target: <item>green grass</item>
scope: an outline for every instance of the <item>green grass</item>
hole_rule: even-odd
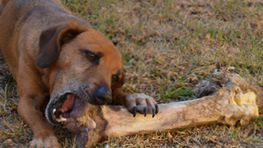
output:
[[[218,63],[224,66],[234,66],[237,72],[250,81],[263,87],[263,2],[259,0],[252,1],[248,0],[209,0],[191,1],[169,0],[162,1],[158,0],[145,0],[141,1],[133,0],[63,0],[63,3],[75,14],[87,20],[96,29],[100,31],[107,37],[115,42],[122,53],[126,75],[125,91],[130,92],[144,92],[156,98],[157,102],[175,101],[189,99],[193,96],[192,87],[200,80],[206,78]],[[112,147],[229,147],[258,147],[263,145],[263,120],[260,118],[245,127],[229,127],[222,125],[203,126],[195,128],[158,132],[151,134],[140,134],[133,136],[111,139],[97,145],[101,147],[108,145]],[[25,146],[33,136],[29,129],[21,120],[16,111],[17,101],[18,100],[14,81],[10,78],[10,74],[1,72],[0,107],[0,142],[6,145]],[[57,129],[60,141],[66,147],[75,147],[72,144],[72,139],[68,133],[61,133],[61,130]],[[0,72],[8,70],[3,64]]]
[[[164,92],[163,98],[168,99],[180,100],[178,101],[190,100],[188,99],[194,96],[194,93],[191,88],[187,87],[178,87],[180,88],[175,88],[168,90]]]

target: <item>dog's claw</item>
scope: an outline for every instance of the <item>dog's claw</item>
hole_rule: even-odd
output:
[[[159,111],[159,108],[157,104],[155,104],[155,113],[156,115]]]
[[[147,114],[147,109],[148,108],[144,107],[143,111],[145,118]]]
[[[153,108],[152,111],[152,118],[154,118],[156,113],[156,109]]]
[[[135,107],[133,107],[132,110],[133,117],[135,117],[137,112],[137,108]]]
[[[158,107],[156,103],[153,98],[142,93],[137,93],[133,94],[127,95],[126,100],[126,105],[129,110],[133,115],[135,117],[137,112],[143,114],[146,118],[147,114],[152,114],[152,117],[156,117],[155,116],[158,112]]]

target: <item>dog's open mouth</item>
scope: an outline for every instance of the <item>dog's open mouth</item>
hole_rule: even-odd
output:
[[[68,93],[70,94],[67,94],[63,95],[59,102],[58,101],[57,107],[53,108],[52,112],[53,118],[54,119],[58,122],[63,122],[67,121],[68,118],[70,118],[70,113],[73,109],[75,101],[76,101],[77,97],[76,95],[72,94]]]
[[[46,111],[46,117],[50,122],[54,124],[59,123],[64,123],[70,120],[72,117],[79,116],[81,115],[81,111],[84,106],[85,106],[85,102],[82,100],[76,95],[72,93],[66,93],[58,98],[58,100],[51,104],[47,106]]]

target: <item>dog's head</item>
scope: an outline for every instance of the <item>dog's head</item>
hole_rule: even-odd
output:
[[[111,90],[116,87],[120,87],[123,83],[124,77],[122,69],[122,62],[121,55],[114,45],[101,34],[98,32],[90,28],[75,22],[70,22],[68,23],[59,25],[48,29],[41,34],[39,44],[40,47],[37,59],[37,65],[45,70],[47,78],[46,77],[48,87],[50,92],[50,99],[45,111],[46,118],[52,123],[65,120],[68,115],[73,112],[78,113],[83,103],[89,103],[99,105],[110,103],[112,100]]]

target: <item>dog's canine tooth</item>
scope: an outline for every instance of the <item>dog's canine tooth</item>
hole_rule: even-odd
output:
[[[52,111],[53,115],[56,111],[56,110],[55,107]]]
[[[57,122],[63,122],[67,121],[67,118],[64,118],[61,114],[57,120]]]

